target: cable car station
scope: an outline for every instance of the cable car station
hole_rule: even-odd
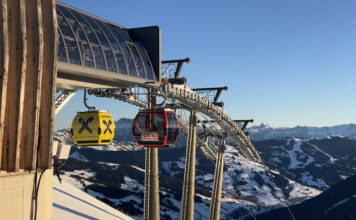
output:
[[[159,219],[160,212],[159,206],[158,149],[174,146],[180,132],[187,137],[187,144],[180,219],[194,219],[195,156],[197,147],[205,157],[216,163],[213,197],[209,219],[219,219],[222,181],[224,137],[219,146],[215,146],[202,136],[197,135],[197,124],[204,121],[204,128],[212,134],[217,128],[235,143],[243,156],[254,161],[260,161],[260,157],[241,127],[227,115],[218,99],[225,87],[214,89],[218,92],[213,101],[194,92],[208,89],[190,89],[186,84],[186,79],[179,76],[182,66],[190,59],[161,61],[161,30],[157,26],[128,29],[66,5],[46,0],[1,0],[0,21],[0,67],[1,71],[0,84],[1,98],[0,107],[0,219],[52,219],[52,196],[53,158],[57,152],[53,138],[55,116],[75,94],[77,90],[85,89],[84,95],[88,94],[101,98],[109,98],[134,105],[140,108],[132,126],[132,132],[136,142],[145,148],[145,168],[144,219]],[[71,131],[74,144],[84,146],[110,144],[114,136],[115,124],[109,112],[116,109],[96,110],[88,106],[84,96],[84,104],[88,107],[88,111],[78,112],[72,122]],[[184,120],[178,111],[188,112],[190,119]],[[168,76],[168,71],[173,68],[175,72],[173,77]],[[157,98],[164,100],[164,104],[157,104]]]

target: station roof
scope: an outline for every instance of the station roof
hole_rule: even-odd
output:
[[[63,4],[58,3],[56,9],[57,9],[58,31],[59,35],[58,42],[58,81],[57,86],[67,88],[79,88],[90,87],[94,88],[117,87],[130,87],[136,85],[151,83],[152,84],[159,84],[160,78],[160,31],[158,27],[151,27],[132,29],[127,29],[73,8]]]

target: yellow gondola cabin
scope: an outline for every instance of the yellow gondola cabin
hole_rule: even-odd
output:
[[[73,120],[71,130],[73,140],[76,145],[92,146],[93,145],[106,145],[111,143],[114,136],[115,124],[110,114],[107,111],[101,110],[100,111],[96,111],[78,112]]]

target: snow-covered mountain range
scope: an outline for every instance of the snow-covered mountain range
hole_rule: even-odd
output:
[[[332,133],[328,133],[323,139],[320,135],[316,138],[294,138],[298,135],[291,135],[287,138],[282,135],[270,140],[254,140],[253,144],[260,153],[266,165],[249,161],[240,156],[234,144],[229,142],[225,155],[225,165],[223,193],[221,212],[222,219],[236,219],[250,216],[248,208],[256,214],[283,206],[286,202],[290,204],[298,203],[317,195],[339,181],[349,176],[356,174],[356,140],[345,137],[336,136]],[[64,173],[63,178],[106,203],[138,219],[142,218],[143,208],[144,158],[144,150],[133,142],[131,131],[131,119],[120,119],[116,124],[115,140],[111,145],[103,147],[77,147],[73,146],[70,158],[63,169]],[[161,213],[161,219],[178,219],[180,206],[182,183],[184,173],[185,137],[180,135],[177,147],[159,150],[160,161]],[[198,151],[196,165],[196,192],[195,219],[207,219],[214,174],[214,162],[205,159]],[[56,140],[67,143],[72,143],[68,130],[56,131]]]
[[[330,186],[352,175],[356,174],[356,140],[344,137],[334,136],[321,139],[308,139],[288,138],[279,140],[277,139],[258,141],[253,141],[254,145],[259,152],[265,163],[269,168],[276,169],[285,176],[298,182],[321,190],[325,190]]]
[[[305,139],[306,138],[325,138],[329,136],[340,136],[347,137],[355,139],[356,137],[356,124],[348,124],[326,127],[314,127],[298,126],[291,128],[274,128],[265,123],[262,123],[258,126],[252,126],[246,129],[250,135],[251,139],[256,140],[280,139],[285,138],[292,137]]]

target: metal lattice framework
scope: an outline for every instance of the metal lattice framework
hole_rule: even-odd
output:
[[[254,161],[260,161],[260,157],[258,153],[255,149],[250,140],[231,118],[227,115],[223,108],[217,106],[198,95],[186,86],[176,86],[168,83],[155,90],[155,95],[163,97],[168,100],[177,105],[188,110],[195,110],[207,116],[215,121],[228,135],[236,144],[243,155],[248,159]],[[111,90],[106,89],[104,90],[92,90],[88,92],[98,97],[106,97],[115,99],[129,103],[144,108],[148,107],[144,99],[139,99],[140,96],[131,91],[125,90]],[[216,152],[205,142],[201,139],[197,138],[198,147],[205,157],[216,160]],[[188,124],[182,123],[181,122],[183,134],[187,136]]]
[[[76,91],[70,90],[61,90],[59,95],[58,96],[55,101],[55,115],[65,106],[76,93]]]

